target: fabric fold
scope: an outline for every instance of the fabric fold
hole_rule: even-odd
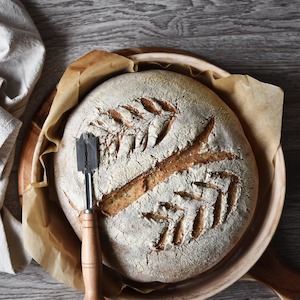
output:
[[[2,221],[0,218],[0,232],[1,246],[5,246],[1,253],[0,264],[0,268],[6,270],[4,271],[8,273],[15,274],[20,271],[24,269],[31,261],[31,257],[26,250],[24,246],[22,232],[22,224],[14,218],[10,212],[3,206],[2,213]],[[7,264],[7,260],[11,262],[10,264]],[[2,239],[5,235],[6,239]]]
[[[1,107],[0,108],[0,117],[1,115],[0,122],[1,133],[0,136],[0,180],[2,177],[2,175],[7,162],[10,155],[12,151],[13,147],[16,142],[17,137],[22,124],[18,119],[14,117]],[[1,200],[3,199],[0,199],[0,209],[1,207]]]
[[[19,119],[24,112],[31,94],[40,76],[44,61],[45,49],[39,33],[30,17],[23,6],[20,1],[0,0],[0,107],[0,213],[0,272],[5,272],[13,274],[19,271],[30,262],[31,258],[27,253],[23,246],[23,239],[21,227],[21,223],[15,219],[13,215],[4,207],[5,201],[18,201],[18,199],[7,199],[7,188],[15,154],[15,146],[22,123]]]

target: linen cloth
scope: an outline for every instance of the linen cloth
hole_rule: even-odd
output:
[[[5,272],[13,274],[21,270],[29,263],[31,259],[24,249],[23,244],[21,223],[15,219],[4,205],[9,178],[14,160],[15,150],[15,146],[22,123],[19,119],[23,113],[27,105],[29,98],[38,79],[41,73],[44,61],[45,49],[38,31],[29,15],[19,0],[0,0],[0,272]]]

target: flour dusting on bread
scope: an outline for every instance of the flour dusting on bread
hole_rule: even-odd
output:
[[[100,164],[93,176],[94,184],[95,206],[101,216],[100,222],[105,264],[130,279],[145,282],[177,282],[200,274],[213,267],[227,255],[242,237],[250,222],[256,205],[258,186],[258,177],[254,155],[238,120],[232,111],[208,88],[195,80],[183,75],[167,71],[154,70],[120,75],[103,83],[93,90],[75,110],[67,122],[59,150],[54,159],[55,177],[57,191],[61,205],[70,223],[80,238],[81,230],[77,212],[83,209],[84,199],[84,176],[76,171],[75,139],[87,130],[99,138]]]

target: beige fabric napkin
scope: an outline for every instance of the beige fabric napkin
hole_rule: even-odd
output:
[[[7,0],[0,0],[0,210],[0,272],[14,273],[22,269],[31,259],[25,250],[23,246],[21,225],[4,206],[7,188],[15,153],[15,146],[19,131],[22,124],[19,119],[24,111],[31,93],[40,75],[43,66],[45,50],[39,34],[33,22],[23,6],[18,0],[13,1]]]

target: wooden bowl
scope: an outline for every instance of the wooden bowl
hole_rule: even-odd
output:
[[[143,295],[132,290],[122,293],[122,299],[202,299],[210,297],[216,294],[238,280],[252,268],[262,255],[268,246],[276,230],[281,214],[283,206],[285,194],[285,167],[282,149],[280,147],[277,152],[274,160],[275,172],[274,179],[267,198],[263,203],[259,203],[259,209],[257,209],[254,222],[238,246],[221,264],[209,271],[196,278],[170,287],[166,289]],[[186,65],[199,72],[204,70],[211,69],[218,77],[225,77],[231,74],[214,65],[204,60],[184,52],[174,52],[174,50],[157,48],[143,48],[141,49],[127,49],[116,52],[130,58],[136,63],[149,62],[156,62],[161,64]],[[19,172],[19,194],[21,199],[26,186],[31,182],[32,170],[32,157],[36,147],[39,134],[50,109],[55,94],[55,90],[46,100],[34,117],[28,131],[28,136],[25,141],[21,156]]]

